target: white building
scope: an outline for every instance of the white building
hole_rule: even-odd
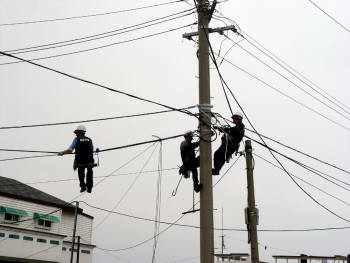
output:
[[[70,263],[75,206],[48,194],[34,188],[12,179],[0,176],[0,263],[25,263],[29,262],[34,263],[45,262],[66,263]],[[76,245],[74,251],[74,262],[76,262],[76,257],[79,256],[79,262],[87,263],[91,263],[94,245],[91,244],[93,217],[84,213],[79,207],[78,214],[76,236],[80,236],[80,248]]]

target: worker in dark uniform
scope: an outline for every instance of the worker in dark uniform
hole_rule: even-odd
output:
[[[93,143],[91,139],[85,136],[86,131],[86,127],[83,125],[79,125],[74,132],[76,136],[69,148],[65,150],[58,153],[60,156],[74,152],[75,152],[75,158],[73,166],[74,170],[78,169],[78,175],[80,183],[81,192],[87,191],[90,194],[93,186],[93,172],[92,168],[97,165],[94,163],[93,152]],[[85,169],[87,169],[86,178],[86,184],[85,181]]]
[[[218,175],[226,160],[228,162],[234,152],[238,150],[240,142],[243,139],[245,126],[242,122],[243,114],[238,112],[232,116],[233,122],[235,125],[234,127],[230,127],[224,128],[215,126],[213,127],[217,129],[224,133],[221,139],[221,144],[214,154],[214,167],[212,171],[212,175]]]
[[[202,185],[200,183],[199,185],[197,167],[199,167],[199,157],[196,158],[195,154],[195,150],[198,146],[199,148],[200,141],[192,143],[193,137],[193,135],[191,131],[187,131],[184,136],[185,140],[181,143],[180,148],[181,156],[183,164],[180,168],[179,173],[184,175],[185,179],[189,177],[189,172],[191,172],[193,181],[194,189],[197,193],[201,190]]]

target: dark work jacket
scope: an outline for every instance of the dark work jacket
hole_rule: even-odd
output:
[[[229,135],[227,136],[228,142],[228,143],[232,143],[236,148],[244,137],[245,127],[243,123],[238,123],[233,127],[229,127],[222,129]],[[222,143],[226,143],[226,135],[225,133],[222,137]]]
[[[199,142],[192,143],[192,142],[185,140],[181,143],[180,147],[181,157],[184,165],[187,166],[191,164],[195,164],[196,159],[195,154],[195,148],[199,147]]]
[[[93,155],[93,147],[92,140],[89,138],[85,136],[81,136],[77,137],[77,143],[75,149],[75,162],[78,164],[83,164],[92,163],[94,162]]]

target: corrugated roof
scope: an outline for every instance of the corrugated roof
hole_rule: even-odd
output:
[[[75,206],[67,202],[57,198],[53,196],[16,180],[5,177],[0,176],[0,195],[16,198],[23,200],[44,204],[56,206],[62,208],[74,209]]]

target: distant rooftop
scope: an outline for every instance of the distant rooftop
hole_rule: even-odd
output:
[[[0,176],[0,195],[1,195],[18,199],[46,205],[50,205],[65,209],[71,210],[75,209],[75,206],[69,203],[44,192],[32,187],[13,179],[5,177]],[[79,209],[79,212],[82,212],[82,209]]]
[[[327,260],[335,260],[348,261],[349,259],[345,256],[340,255],[330,256],[321,256],[303,255],[297,255],[299,256],[291,255],[273,255],[272,257],[276,259],[302,259]]]

